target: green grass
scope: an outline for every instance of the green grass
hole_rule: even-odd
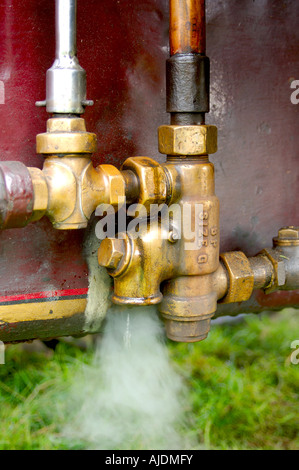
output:
[[[213,326],[208,339],[198,344],[176,344],[169,342],[168,346],[172,360],[184,378],[189,396],[186,414],[190,436],[206,448],[229,449],[299,449],[298,428],[299,423],[298,402],[299,380],[299,365],[292,364],[290,360],[292,342],[299,339],[298,312],[285,311],[274,315],[248,316],[242,324]],[[0,449],[67,449],[72,447],[59,433],[67,418],[65,404],[68,386],[82,362],[90,363],[94,354],[91,347],[86,353],[60,342],[53,356],[49,357],[43,352],[35,353],[24,351],[21,345],[9,346],[6,351],[6,365],[0,365]]]

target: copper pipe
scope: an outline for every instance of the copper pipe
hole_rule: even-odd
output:
[[[205,0],[170,0],[170,54],[171,56],[177,53],[196,53],[205,54],[206,46],[205,8]]]

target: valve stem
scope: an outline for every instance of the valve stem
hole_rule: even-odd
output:
[[[80,65],[77,56],[76,28],[77,6],[77,0],[56,0],[55,16],[56,30],[56,55],[55,60],[51,68],[47,70],[46,79],[46,101],[36,101],[36,106],[46,106],[47,112],[54,114],[77,115],[83,114],[86,106],[93,106],[93,101],[86,99],[86,72]]]

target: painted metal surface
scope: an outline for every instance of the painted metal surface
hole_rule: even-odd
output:
[[[299,4],[296,0],[238,1],[207,0],[207,53],[211,61],[211,111],[207,116],[207,123],[218,126],[219,150],[212,158],[216,171],[216,190],[221,206],[221,251],[243,250],[249,257],[271,243],[279,228],[286,225],[299,225],[297,205],[299,198],[298,146],[299,142],[298,123],[299,106],[291,103],[291,83],[299,77]],[[119,166],[128,156],[145,155],[164,162],[164,157],[158,153],[157,126],[170,122],[165,110],[165,61],[168,56],[168,0],[88,0],[78,0],[78,57],[87,74],[87,95],[96,103],[86,111],[87,130],[97,134],[99,149],[94,158],[95,163],[111,163]],[[0,103],[0,160],[19,160],[28,166],[42,167],[42,158],[35,153],[35,135],[45,131],[47,111],[35,107],[34,102],[45,98],[45,74],[55,56],[55,26],[53,2],[46,0],[6,0],[0,3]],[[34,293],[48,292],[48,300],[58,299],[57,292],[88,289],[88,270],[83,255],[84,230],[66,232],[53,229],[48,220],[42,220],[25,228],[0,232],[0,254],[1,297],[20,295],[25,298]],[[299,305],[298,292],[293,292],[255,296],[256,308],[281,308],[286,305]]]

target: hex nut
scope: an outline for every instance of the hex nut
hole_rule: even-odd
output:
[[[94,153],[97,149],[97,142],[96,135],[92,133],[84,132],[48,132],[36,135],[36,150],[38,154],[53,155],[68,154],[66,155],[77,154],[89,154]]]
[[[47,122],[47,132],[86,132],[86,128],[85,121],[83,118],[50,118]]]
[[[266,293],[270,293],[276,291],[279,287],[284,285],[286,281],[286,276],[285,265],[282,257],[280,252],[276,250],[272,249],[263,249],[260,254],[265,256],[269,259],[273,266],[273,276],[270,284],[265,290]]]
[[[107,195],[106,201],[110,204],[115,207],[121,205],[125,202],[125,182],[123,177],[121,173],[117,168],[112,165],[106,164],[99,165],[96,170],[102,172],[104,184]]]
[[[236,251],[234,252],[229,252],[221,254],[220,257],[225,267],[226,267],[229,278],[229,287],[228,292],[224,298],[219,302],[224,303],[241,302],[249,299],[252,293],[254,285],[254,275],[248,259],[244,253]]]
[[[95,134],[87,132],[86,133],[85,120],[81,118],[52,118],[47,121],[47,132],[36,135],[36,149],[38,154],[52,155],[65,154],[87,154],[94,153],[97,149],[97,139]]]
[[[212,154],[217,151],[217,127],[210,125],[177,126],[174,125],[165,125],[158,128],[159,153],[170,155],[181,155],[185,156],[190,155],[199,155]]]
[[[125,250],[126,248],[124,239],[117,239],[107,238],[102,241],[100,246],[98,250],[98,259],[99,265],[108,268],[106,269],[116,270],[118,267],[122,259],[125,254]]]

